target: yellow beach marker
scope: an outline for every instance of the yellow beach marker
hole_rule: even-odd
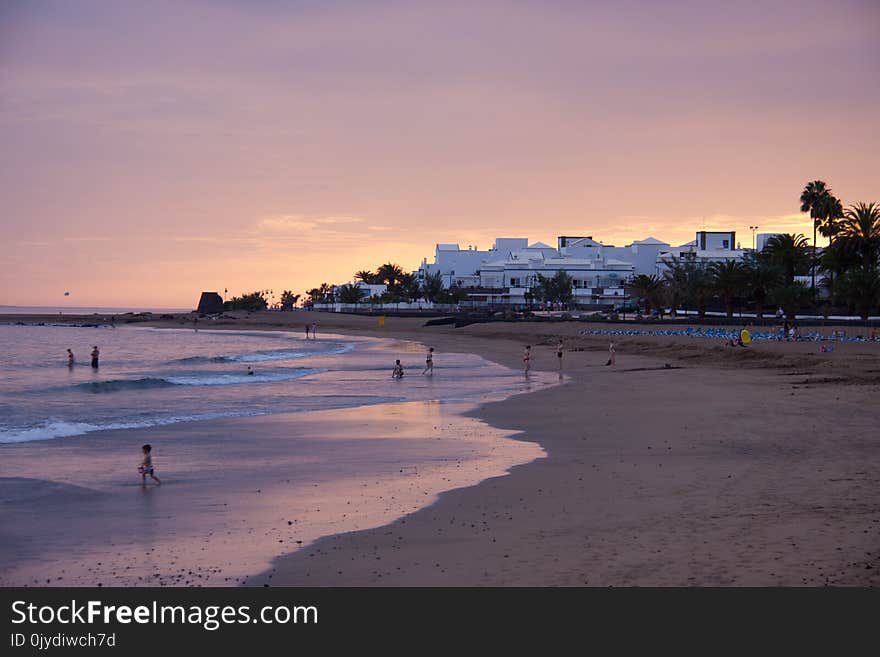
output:
[[[741,343],[744,345],[749,345],[752,340],[750,333],[747,329],[742,329],[740,336]]]
[[[378,319],[378,324],[380,327],[384,327],[385,325],[385,316],[380,316]]]

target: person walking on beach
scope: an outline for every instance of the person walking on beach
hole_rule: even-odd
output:
[[[309,339],[310,331],[310,326],[311,325],[307,324],[305,326],[305,336],[307,340]]]
[[[426,364],[425,368],[422,373],[423,375],[428,374],[433,374],[433,356],[434,348],[430,347],[426,355]]]
[[[523,355],[524,372],[527,376],[529,372],[531,365],[531,346],[527,345],[525,348],[524,357]]]
[[[615,355],[616,351],[613,341],[609,345],[609,358],[605,365],[607,366],[611,366],[615,365]]]
[[[99,350],[97,346],[94,346],[91,355],[91,367],[94,369],[98,369],[99,365]]]
[[[142,486],[146,486],[146,476],[148,475],[155,481],[157,485],[161,485],[159,478],[155,475],[151,457],[152,448],[150,444],[146,444],[142,446],[143,458],[141,465],[139,466],[138,471],[142,477]]]
[[[67,350],[67,363],[69,368],[73,368],[75,364],[75,358],[73,353],[71,349],[69,347]]]
[[[316,323],[312,323],[311,327],[312,337],[314,339],[316,339],[317,325]]]
[[[392,373],[392,378],[402,379],[404,375],[404,370],[399,359],[397,359]]]
[[[562,339],[559,339],[557,346],[556,354],[558,363],[558,367],[560,371],[562,370],[563,358],[563,343]]]

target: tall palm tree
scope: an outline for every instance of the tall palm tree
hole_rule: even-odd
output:
[[[810,257],[808,251],[809,245],[805,237],[801,234],[779,234],[768,239],[761,254],[768,260],[767,261],[780,267],[783,271],[787,282],[792,283],[796,275],[807,270],[810,262]]]
[[[848,208],[840,232],[841,236],[850,241],[854,250],[859,254],[864,269],[877,269],[880,253],[880,204],[861,202]]]
[[[779,268],[753,252],[748,252],[744,260],[744,282],[747,289],[755,303],[755,311],[758,318],[763,318],[763,309],[768,296],[782,281],[782,275]]]
[[[734,298],[741,295],[745,289],[745,266],[741,262],[734,260],[726,260],[712,263],[708,266],[709,283],[713,291],[721,296],[725,306],[727,317],[733,317],[733,302]]]
[[[829,246],[833,241],[834,237],[839,233],[842,227],[841,222],[845,215],[842,203],[839,199],[829,193],[822,203],[819,213],[818,233],[829,240]]]
[[[649,275],[641,274],[632,278],[625,286],[632,296],[636,298],[644,301],[645,309],[645,313],[650,313],[653,306],[658,305],[662,303],[662,296],[665,290],[664,281],[655,275]]]
[[[815,261],[816,251],[816,237],[817,229],[823,213],[827,206],[831,191],[824,181],[817,180],[808,183],[805,187],[800,197],[801,205],[801,212],[809,212],[812,220],[813,228],[813,258]],[[812,288],[815,289],[815,263],[812,269]]]

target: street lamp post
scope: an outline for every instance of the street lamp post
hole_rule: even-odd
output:
[[[749,226],[750,231],[751,229],[753,240],[753,251],[756,250],[756,239],[755,235],[756,231],[759,227],[760,226]]]

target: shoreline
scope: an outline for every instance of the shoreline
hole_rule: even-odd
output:
[[[611,436],[588,428],[573,432],[571,417],[578,418],[582,379],[528,395],[529,403],[551,407],[559,420],[553,424],[531,417],[518,398],[482,405],[473,413],[493,426],[518,431],[512,439],[537,442],[547,453],[547,458],[512,467],[508,476],[490,478],[475,485],[444,492],[434,504],[380,528],[325,537],[303,552],[276,558],[273,585],[290,586],[686,586],[880,586],[880,512],[875,503],[880,481],[863,459],[876,457],[876,442],[861,434],[844,463],[830,461],[845,430],[830,440],[815,439],[794,446],[785,431],[769,438],[753,425],[748,436],[725,430],[719,439],[707,431],[715,412],[691,419],[690,433],[645,432],[641,425],[620,428]],[[662,371],[644,360],[620,375],[638,377],[635,387],[657,392],[649,377],[690,376],[686,370]],[[765,372],[759,382],[749,370],[727,385],[773,389],[778,375]],[[711,371],[689,386],[691,393],[711,397]],[[650,413],[660,415],[680,393],[673,389],[651,404]],[[811,408],[813,400],[799,399],[798,409]],[[736,400],[727,400],[725,413],[737,410]],[[667,412],[661,419],[673,424],[676,414]],[[605,400],[615,389],[597,392]]]
[[[424,400],[179,423],[133,429],[111,429],[58,439],[4,444],[0,483],[4,500],[2,541],[9,551],[0,557],[0,581],[4,585],[227,585],[240,583],[270,567],[280,548],[299,550],[325,535],[383,524],[421,507],[445,490],[506,473],[510,466],[545,456],[539,446],[508,441],[509,432],[490,427],[468,413],[474,403]],[[160,488],[151,485],[131,498],[136,478],[119,467],[145,441],[160,445],[157,469],[164,482]],[[220,489],[205,480],[219,474]],[[103,537],[98,543],[89,543],[92,535]]]
[[[443,493],[432,505],[376,529],[332,535],[318,540],[310,549],[276,557],[272,585],[826,585],[880,585],[880,484],[874,406],[880,386],[880,345],[873,343],[840,344],[833,354],[820,354],[816,343],[760,343],[746,349],[723,348],[717,340],[619,337],[616,368],[602,368],[609,338],[576,334],[585,324],[485,324],[456,329],[446,326],[422,327],[420,321],[392,318],[381,330],[370,318],[298,313],[290,320],[319,322],[319,329],[413,340],[449,351],[465,351],[516,368],[524,342],[534,345],[536,370],[552,371],[555,338],[565,337],[565,384],[481,406],[472,412],[493,426],[517,432],[513,439],[538,443],[548,457],[512,468],[509,474]],[[234,329],[280,328],[254,319],[226,323]]]

